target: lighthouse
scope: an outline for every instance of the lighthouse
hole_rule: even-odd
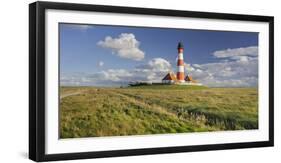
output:
[[[165,84],[169,84],[186,85],[196,85],[201,86],[202,84],[192,78],[191,75],[187,73],[186,78],[185,76],[184,67],[184,63],[183,52],[184,48],[182,42],[179,42],[177,48],[178,52],[177,67],[177,72],[176,74],[171,71],[162,79],[162,83]]]
[[[184,63],[183,52],[184,48],[182,43],[180,41],[178,44],[177,50],[178,48],[178,53],[177,68],[178,68],[177,77],[178,82],[183,83],[185,82],[184,67]]]

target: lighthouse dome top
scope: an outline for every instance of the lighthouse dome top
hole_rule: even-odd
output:
[[[179,42],[178,45],[177,49],[178,47],[178,49],[182,48],[183,50],[184,47],[182,42]]]

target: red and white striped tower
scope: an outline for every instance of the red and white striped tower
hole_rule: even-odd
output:
[[[184,72],[184,64],[183,53],[184,47],[183,49],[183,45],[180,41],[178,44],[178,55],[177,68],[178,66],[177,78],[178,82],[183,83],[185,82],[184,77],[185,79]]]

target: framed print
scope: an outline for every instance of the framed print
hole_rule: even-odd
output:
[[[273,48],[273,17],[267,16],[245,15],[200,12],[126,7],[47,2],[36,2],[29,5],[29,71],[29,158],[35,161],[46,161],[139,155],[229,149],[273,146]]]

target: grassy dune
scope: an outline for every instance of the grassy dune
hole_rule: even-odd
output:
[[[137,135],[150,134],[173,133],[196,132],[210,131],[231,130],[258,129],[258,96],[256,88],[209,88],[197,86],[178,86],[174,85],[166,86],[161,85],[157,86],[145,86],[126,88],[106,88],[84,87],[61,87],[60,108],[60,138],[86,137],[105,136]]]

